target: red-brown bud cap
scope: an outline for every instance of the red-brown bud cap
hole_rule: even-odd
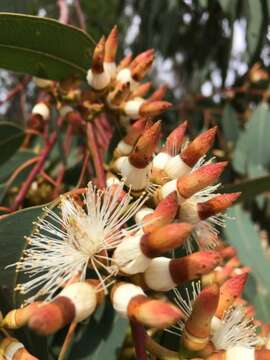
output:
[[[224,211],[233,204],[233,202],[237,200],[241,194],[240,192],[236,192],[238,193],[222,194],[214,197],[206,202],[198,203],[197,206],[199,218],[202,220],[207,219],[207,218],[217,214]]]
[[[161,150],[163,151],[173,156],[174,156],[180,151],[184,138],[187,126],[187,121],[182,122],[177,128],[172,131],[167,138],[164,148]]]
[[[163,226],[171,223],[174,219],[176,215],[178,208],[177,195],[176,191],[170,194],[164,199],[160,202],[154,212],[145,216],[142,221],[146,224],[142,227],[145,233],[149,233],[154,231]]]
[[[158,101],[162,100],[165,96],[168,89],[166,85],[160,85],[157,90],[156,89],[150,97],[149,97],[148,101]]]
[[[150,55],[142,61],[138,63],[135,67],[131,69],[131,75],[134,80],[138,82],[142,80],[145,76],[147,72],[150,68],[153,62],[154,58],[154,54],[152,54]]]
[[[222,259],[228,259],[235,256],[237,253],[236,249],[234,247],[230,246],[227,246],[219,250],[220,255],[224,258]]]
[[[137,67],[137,65],[141,63],[146,61],[148,59],[154,56],[154,49],[148,49],[135,57],[133,61],[130,63],[129,67],[131,71]]]
[[[211,321],[215,313],[218,304],[219,298],[219,287],[216,283],[204,289],[200,292],[194,303],[192,312],[186,323],[183,338],[183,343],[187,349],[197,351],[203,349],[207,344],[209,340],[210,333],[210,329]]]
[[[27,323],[29,319],[32,315],[35,310],[39,307],[41,303],[39,302],[35,302],[23,308],[11,310],[4,318],[1,323],[0,326],[9,329],[17,329],[27,324]]]
[[[205,154],[206,154],[213,144],[217,128],[218,127],[214,127],[196,137],[183,151],[181,154],[181,158],[185,163],[186,164],[191,167],[194,166],[197,161]]]
[[[145,234],[141,239],[141,248],[146,257],[152,258],[161,255],[161,254],[174,249],[182,245],[190,234],[192,230],[192,225],[185,223],[169,224],[162,227],[149,234]]]
[[[243,289],[247,279],[247,275],[245,272],[244,274],[238,275],[233,277],[228,280],[221,286],[220,291],[220,297],[218,307],[216,312],[216,316],[221,319],[224,313],[233,303],[237,298],[241,296]]]
[[[88,282],[76,282],[64,288],[58,296],[50,303],[45,304],[36,309],[29,320],[28,325],[31,329],[35,330],[38,334],[46,336],[52,334],[73,321],[79,322],[91,315],[97,306],[98,300],[96,293],[96,286]]]
[[[121,70],[128,67],[130,64],[132,60],[132,55],[130,54],[129,53],[126,57],[121,60],[118,66],[118,70]]]
[[[200,251],[194,253],[187,256],[182,257],[178,259],[172,259],[170,262],[170,270],[171,276],[173,280],[177,285],[182,283],[200,278],[202,275],[207,274],[211,271],[218,265],[221,263],[221,258],[217,251]]]
[[[152,84],[151,82],[147,82],[140,85],[136,88],[133,91],[130,95],[129,99],[132,99],[138,97],[144,97],[146,95],[150,88]]]
[[[255,360],[270,360],[270,350],[266,349],[262,349],[258,350],[255,350]]]
[[[60,329],[73,321],[75,317],[75,307],[71,300],[67,298],[63,297],[58,297],[51,303],[45,304],[41,306],[34,312],[29,320],[28,325],[29,327],[40,335],[47,336],[54,333]]]
[[[132,152],[129,156],[129,162],[135,167],[140,169],[144,168],[151,162],[154,151],[155,151],[160,138],[161,130],[161,123],[162,122],[158,121],[143,133],[143,134],[139,139],[135,146],[134,150]]]
[[[116,54],[118,46],[118,31],[117,26],[114,26],[109,35],[105,43],[105,47],[104,62],[106,62],[110,63],[115,61]]]
[[[99,74],[103,72],[103,65],[105,49],[105,37],[103,36],[99,41],[96,46],[94,50],[92,63],[92,67],[91,68],[93,73]]]
[[[210,185],[214,183],[219,177],[227,164],[227,162],[220,162],[218,163],[205,165],[194,171],[177,179],[177,187],[178,193],[182,198],[186,199],[190,197],[197,192]]]
[[[154,300],[150,299],[143,295],[139,295],[133,298],[132,298],[128,306],[128,314],[129,318],[136,320],[147,326],[159,329],[163,329],[168,327],[174,324],[178,321],[183,317],[182,312],[174,305],[164,301],[160,300]]]
[[[125,143],[132,146],[136,143],[138,139],[143,133],[146,130],[152,126],[152,122],[151,121],[146,119],[147,118],[141,118],[136,121],[130,126],[126,135],[123,140],[124,140]]]
[[[149,116],[153,117],[158,115],[162,112],[165,111],[171,107],[173,105],[169,102],[165,101],[154,101],[148,102],[143,103],[140,108],[139,111],[140,116],[144,116],[148,117]]]

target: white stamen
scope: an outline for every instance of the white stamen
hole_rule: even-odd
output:
[[[23,284],[19,284],[16,288],[24,294],[36,289],[40,289],[26,301],[29,303],[44,295],[46,300],[51,300],[58,289],[65,285],[68,280],[79,274],[82,281],[85,277],[87,268],[90,264],[95,271],[105,291],[107,286],[104,280],[116,275],[118,270],[111,262],[108,252],[117,247],[130,231],[138,230],[142,226],[136,225],[122,230],[123,225],[136,214],[145,201],[143,197],[138,198],[135,202],[131,203],[130,190],[125,196],[121,197],[123,186],[123,181],[116,190],[114,186],[107,188],[103,191],[97,190],[90,182],[85,197],[86,210],[70,198],[63,196],[60,206],[61,217],[54,211],[47,209],[44,217],[36,223],[36,228],[32,235],[28,238],[29,248],[25,250],[22,258],[16,265],[18,271],[22,271],[29,275],[30,279]],[[109,274],[104,279],[103,272]]]
[[[201,284],[198,280],[198,282],[192,282],[191,284],[192,288],[190,291],[190,289],[186,287],[185,290],[185,298],[181,295],[180,291],[177,288],[173,289],[174,295],[174,301],[175,303],[182,312],[184,316],[184,319],[177,322],[178,323],[171,328],[165,330],[178,336],[182,334],[185,327],[185,324],[187,320],[188,320],[192,313],[193,308],[193,304],[196,299],[200,293],[201,291]]]
[[[212,341],[215,346],[216,350],[227,350],[233,347],[246,347],[248,348],[256,346],[257,341],[256,332],[256,327],[251,319],[247,318],[245,314],[245,309],[241,304],[240,306],[232,307],[226,312],[222,320],[222,323],[214,333],[212,337]]]

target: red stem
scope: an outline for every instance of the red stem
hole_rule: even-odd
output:
[[[12,211],[14,211],[21,205],[25,198],[30,188],[32,183],[37,175],[41,172],[49,154],[56,142],[58,134],[55,130],[51,135],[48,142],[47,142],[43,151],[40,155],[39,161],[35,165],[25,181],[22,186],[18,194],[15,199],[14,203],[11,207]],[[59,123],[58,121],[58,125],[59,127],[62,123],[63,119],[60,119]]]
[[[145,338],[146,336],[144,327],[141,324],[134,320],[130,320],[130,322],[132,333],[135,350],[136,354],[137,360],[147,360],[147,357],[145,349]]]
[[[85,17],[80,5],[80,0],[75,0],[75,9],[79,22],[80,28],[84,30],[84,31],[88,30],[86,28],[86,22]]]
[[[69,10],[68,5],[67,5],[65,0],[58,0],[57,3],[57,4],[59,8],[59,16],[58,21],[64,24],[67,24],[69,19]]]
[[[106,180],[105,173],[103,165],[103,162],[99,151],[97,145],[94,132],[92,123],[88,123],[87,126],[87,136],[89,149],[92,156],[97,177],[98,184],[99,188],[104,188],[106,185]]]
[[[27,76],[22,81],[16,85],[14,89],[13,88],[1,102],[0,100],[0,106],[4,104],[4,103],[8,101],[17,94],[22,91],[30,80],[30,78],[31,77]]]

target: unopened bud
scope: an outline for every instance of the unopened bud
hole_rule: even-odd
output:
[[[189,174],[182,176],[177,179],[172,180],[168,182],[159,189],[158,190],[156,196],[156,201],[159,201],[165,197],[173,191],[177,190],[178,196],[178,202],[181,204],[194,194],[199,191],[208,186],[212,184],[217,180],[227,164],[227,162],[219,162],[221,163],[209,164],[205,165],[196,170]]]
[[[149,128],[141,135],[136,144],[135,147],[129,156],[129,160],[131,164],[135,167],[140,169],[144,168],[151,162],[154,151],[155,151],[160,138],[161,130],[161,123],[162,122],[158,121]]]
[[[158,229],[151,233],[143,235],[141,243],[141,247],[145,255],[150,258],[153,258],[162,254],[166,252],[174,249],[182,245],[191,233],[193,227],[189,224],[184,223],[178,224],[169,224],[162,227]]]
[[[131,75],[134,80],[139,82],[140,81],[142,80],[150,68],[153,62],[154,58],[154,54],[149,54],[146,58],[141,61],[134,67],[132,68],[131,66]]]
[[[144,97],[148,92],[152,84],[151,82],[147,82],[140,85],[130,94],[129,98],[130,100],[135,98],[138,97]]]
[[[49,119],[50,115],[50,109],[47,104],[43,102],[39,102],[33,107],[32,111],[32,115],[36,115],[41,117],[45,121]]]
[[[136,56],[132,62],[130,63],[129,67],[131,71],[135,69],[140,63],[144,62],[148,59],[154,56],[154,49],[149,49],[145,51]]]
[[[105,72],[109,74],[112,79],[116,76],[116,66],[115,62],[116,54],[118,46],[118,31],[117,26],[114,26],[107,39],[105,43],[105,47],[104,62],[103,64]]]
[[[147,214],[143,219],[144,224],[143,229],[145,233],[149,233],[154,231],[163,226],[172,223],[176,215],[178,209],[177,194],[176,192],[173,192],[170,194],[158,204],[157,208],[150,214]]]
[[[166,85],[160,85],[157,90],[156,89],[148,99],[148,101],[158,101],[162,100],[165,96],[168,89]]]
[[[0,340],[0,358],[4,360],[38,360],[38,359],[30,354],[25,348],[23,344],[16,339],[11,337],[6,337]]]
[[[142,106],[145,101],[143,98],[139,97],[129,100],[123,105],[123,110],[126,115],[131,118],[134,119],[138,118],[140,115],[140,110]]]
[[[240,192],[237,193],[223,194],[216,196],[209,200],[205,202],[197,204],[199,218],[202,220],[207,219],[207,218],[217,214],[224,211],[225,210],[233,204],[233,202],[237,200],[241,194]]]
[[[117,83],[115,89],[111,92],[108,94],[107,99],[108,102],[111,107],[119,107],[123,101],[124,102],[128,97],[130,92],[130,85],[127,81],[127,83]]]
[[[118,71],[123,70],[121,69],[127,68],[130,64],[132,60],[132,55],[130,54],[129,53],[126,57],[121,60],[118,66]]]
[[[218,285],[214,284],[209,287],[202,290],[195,300],[192,312],[186,323],[184,332],[183,337],[183,343],[186,348],[193,351],[198,351],[203,349],[207,344],[209,342],[211,321],[215,313],[218,304],[219,298],[219,289]]]
[[[153,117],[158,115],[163,112],[169,109],[173,105],[169,102],[165,101],[154,101],[148,102],[149,101],[142,103],[139,109],[139,112],[140,116],[144,116],[149,117],[149,116]]]
[[[4,318],[1,323],[1,326],[8,329],[17,329],[27,324],[27,323],[29,319],[32,315],[35,310],[39,307],[41,303],[39,302],[35,302],[23,308],[11,310]]]
[[[183,151],[181,154],[182,159],[188,166],[193,167],[196,163],[203,155],[207,153],[210,148],[212,147],[217,130],[217,127],[214,127],[196,137]]]
[[[146,296],[141,288],[132,284],[124,283],[117,283],[112,290],[112,303],[115,310],[119,312],[122,316],[126,316],[143,324],[150,327],[161,329],[168,327],[177,322],[182,316],[181,311],[175,306],[167,302],[159,300],[154,300],[150,299]]]
[[[171,155],[172,156],[176,156],[180,151],[184,138],[188,123],[189,122],[185,121],[184,122],[177,126],[177,128],[172,131],[167,138],[163,149],[161,150]]]
[[[39,78],[37,77],[33,77],[33,80],[36,85],[40,88],[44,89],[52,87],[54,85],[54,81],[46,79]]]
[[[73,321],[79,322],[85,319],[93,313],[97,305],[97,299],[96,288],[92,284],[85,282],[76,282],[64,288],[56,298],[52,302],[39,307],[32,315],[28,323],[29,327],[41,335],[46,335],[52,334]]]
[[[221,319],[226,310],[232,305],[237,298],[241,296],[243,289],[247,279],[247,274],[245,273],[240,275],[235,276],[228,280],[221,286],[220,291],[220,297],[218,307],[216,312],[216,316]]]
[[[94,50],[92,62],[92,70],[93,74],[99,74],[103,73],[104,69],[103,70],[103,65],[105,50],[105,37],[103,36],[99,41],[96,46]]]

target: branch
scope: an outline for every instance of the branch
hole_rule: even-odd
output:
[[[93,127],[92,123],[87,123],[87,137],[89,150],[92,156],[97,177],[98,185],[99,188],[104,188],[106,185],[106,180],[104,168],[102,159],[99,151],[97,145],[93,129]]]
[[[42,170],[49,154],[56,142],[58,134],[55,130],[51,135],[43,151],[40,155],[39,160],[33,168],[25,181],[22,186],[11,208],[13,212],[14,211],[21,205],[25,198],[30,188],[32,183],[36,177]],[[58,121],[58,126],[62,126],[63,119],[60,118],[59,123]]]
[[[162,346],[155,341],[148,335],[146,335],[145,340],[145,346],[148,351],[156,356],[160,359],[165,360],[177,360],[181,359],[180,355],[177,352],[173,351],[172,351]],[[184,360],[183,357],[182,360]]]
[[[133,338],[134,345],[137,359],[140,360],[147,360],[147,357],[145,349],[145,337],[146,335],[144,327],[136,321],[134,320],[130,320],[130,322]]]
[[[80,0],[75,0],[75,9],[79,22],[81,30],[82,28],[85,32],[87,30],[85,17],[81,8],[80,4]]]
[[[59,8],[59,16],[58,21],[64,24],[67,24],[69,19],[69,10],[68,5],[67,5],[65,0],[58,0],[57,3],[57,4]]]

